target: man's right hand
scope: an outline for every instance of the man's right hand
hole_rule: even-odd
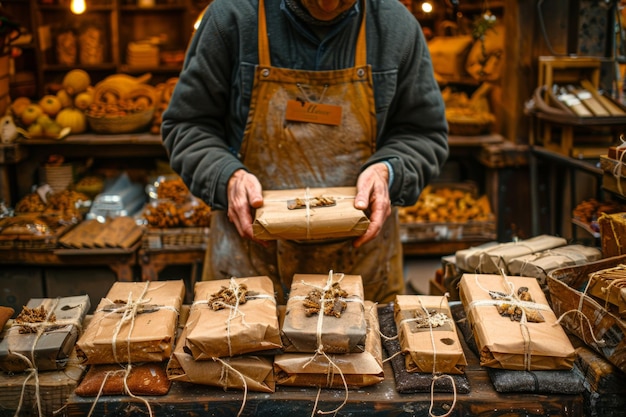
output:
[[[228,218],[236,227],[239,233],[242,237],[254,240],[252,228],[252,215],[251,208],[260,208],[263,204],[262,187],[258,179],[252,174],[244,170],[240,169],[233,174],[229,180],[228,185]]]

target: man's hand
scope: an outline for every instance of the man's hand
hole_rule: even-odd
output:
[[[233,174],[229,180],[228,185],[228,218],[236,227],[239,233],[242,237],[254,240],[252,228],[252,217],[251,208],[260,208],[263,204],[262,187],[256,176],[244,170],[240,169]]]
[[[358,248],[365,243],[370,241],[377,236],[387,218],[391,213],[391,205],[388,188],[389,172],[385,163],[376,163],[365,169],[359,176],[357,183],[357,192],[354,205],[356,209],[363,210],[370,208],[370,224],[364,235],[361,236],[354,241],[354,246]]]

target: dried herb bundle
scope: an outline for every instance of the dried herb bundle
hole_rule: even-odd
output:
[[[309,292],[303,302],[307,316],[311,316],[319,313],[322,307],[322,301],[324,304],[324,309],[323,314],[327,316],[333,316],[339,318],[345,310],[348,304],[342,299],[348,296],[347,292],[341,288],[338,282],[332,284],[331,288],[323,292],[318,289],[314,289]]]
[[[493,299],[499,300],[512,301],[509,303],[503,303],[496,306],[497,309],[500,315],[504,317],[509,317],[513,321],[521,321],[522,314],[525,313],[527,322],[540,323],[545,321],[543,316],[537,309],[531,308],[526,308],[521,306],[509,296],[503,293],[495,291],[491,291],[490,294]],[[534,302],[528,288],[526,287],[519,287],[517,293],[517,300],[525,302]]]
[[[42,323],[45,322],[53,323],[56,321],[56,317],[53,312],[48,318],[48,313],[46,309],[43,305],[34,308],[30,308],[25,305],[22,310],[15,320],[15,324],[22,325],[19,331],[21,334],[32,333],[36,333],[37,329],[33,326],[23,325],[24,324]]]
[[[446,314],[442,312],[438,312],[434,310],[430,310],[428,314],[423,314],[417,311],[414,312],[414,320],[412,320],[415,324],[417,328],[434,328],[443,326],[446,324],[451,322],[451,318]]]
[[[247,300],[248,292],[247,284],[240,284],[234,288],[222,286],[218,292],[211,295],[211,297],[208,301],[209,306],[215,311],[221,310],[227,306],[234,306],[237,304],[245,304]]]
[[[296,198],[293,200],[288,201],[288,209],[292,210],[297,209],[306,208],[307,206],[311,208],[316,207],[325,207],[334,206],[336,203],[335,198],[333,197],[316,196],[311,198]]]

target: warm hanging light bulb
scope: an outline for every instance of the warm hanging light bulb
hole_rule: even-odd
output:
[[[73,13],[78,15],[84,13],[86,9],[86,5],[85,0],[71,0],[70,9]]]
[[[193,31],[195,32],[198,28],[199,27],[203,17],[207,10],[209,6],[207,5],[200,13],[195,21],[193,25]]]
[[[421,8],[423,12],[427,13],[427,14],[432,12],[433,10],[433,4],[428,1],[422,3]]]

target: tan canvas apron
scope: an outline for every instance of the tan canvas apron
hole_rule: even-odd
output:
[[[259,64],[256,69],[249,114],[241,150],[243,161],[249,171],[257,176],[264,189],[283,189],[355,185],[361,166],[375,150],[376,120],[371,69],[366,63],[365,18],[364,12],[356,47],[355,66],[347,69],[328,71],[306,71],[271,67],[266,27],[264,1],[259,0]],[[393,211],[378,237],[356,250],[352,245],[352,240],[305,242],[282,241],[270,242],[267,247],[242,239],[228,219],[225,211],[215,211],[212,216],[210,241],[206,259],[203,279],[222,279],[234,276],[240,277],[266,275],[274,280],[279,302],[283,302],[294,273],[327,274],[329,270],[363,276],[366,299],[381,302],[392,301],[394,295],[403,291],[402,251],[399,241],[397,210]],[[285,113],[288,100],[299,100],[341,107],[341,123],[335,126],[313,123],[285,121]]]

